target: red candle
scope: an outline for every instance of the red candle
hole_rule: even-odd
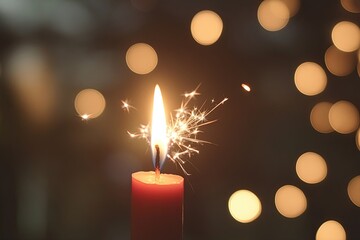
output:
[[[158,181],[155,177],[155,172],[151,171],[152,172],[137,172],[132,174],[132,198],[131,202],[132,206],[131,213],[131,240],[182,240],[183,212],[183,184],[184,180],[181,176],[169,174],[160,174]]]
[[[168,174],[160,174],[160,170],[166,159],[168,145],[166,121],[164,106],[160,89],[158,85],[155,87],[151,129],[151,149],[155,172],[137,172],[132,174],[131,227],[131,240],[182,240],[183,213],[183,183],[184,179],[180,176]]]

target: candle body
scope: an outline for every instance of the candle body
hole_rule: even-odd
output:
[[[155,174],[152,170],[151,172],[137,172],[132,174],[132,188],[131,211],[131,240],[182,240],[183,222],[183,178],[180,176],[169,174],[161,174],[158,182],[155,181]]]

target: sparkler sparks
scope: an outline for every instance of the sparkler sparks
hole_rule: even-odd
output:
[[[250,92],[251,90],[250,86],[247,84],[244,83],[240,85],[242,86],[242,87],[245,91]]]
[[[128,112],[129,114],[130,110],[131,109],[135,109],[135,107],[134,107],[131,105],[130,105],[128,100],[127,99],[125,100],[121,100],[122,104],[122,108],[123,110]]]
[[[80,116],[83,121],[86,121],[90,119],[91,115],[92,114],[83,114]]]
[[[192,155],[199,154],[199,150],[195,147],[198,145],[205,144],[210,142],[198,138],[198,134],[202,132],[201,128],[206,125],[216,122],[218,120],[209,120],[208,117],[213,111],[226,102],[229,98],[225,98],[221,101],[217,103],[212,98],[210,108],[205,108],[206,101],[199,107],[193,106],[189,106],[192,99],[200,94],[197,90],[199,86],[194,91],[184,94],[184,99],[181,104],[180,107],[170,114],[170,121],[167,127],[167,131],[168,151],[167,158],[173,162],[178,164],[186,175],[191,175],[185,170],[184,165]],[[138,132],[132,133],[128,131],[129,136],[132,138],[138,138],[146,140],[148,144],[150,144],[151,134],[150,129],[150,125],[140,125]]]

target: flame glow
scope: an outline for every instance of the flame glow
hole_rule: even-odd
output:
[[[179,108],[170,114],[170,120],[164,130],[164,126],[166,126],[166,121],[163,107],[155,110],[155,102],[161,106],[163,106],[161,95],[160,89],[157,85],[155,92],[152,128],[150,132],[149,125],[140,125],[138,132],[132,133],[128,131],[129,136],[132,138],[136,138],[145,139],[151,146],[153,154],[153,160],[155,161],[156,154],[155,149],[155,145],[158,144],[160,148],[160,168],[166,159],[167,158],[173,162],[178,164],[186,175],[190,175],[185,169],[184,165],[191,156],[200,152],[196,147],[197,145],[211,142],[209,142],[198,138],[198,134],[203,132],[200,127],[216,122],[216,120],[210,120],[206,117],[217,108],[226,102],[229,98],[225,98],[221,101],[217,102],[212,98],[211,103],[212,107],[208,109],[205,108],[205,102],[199,107],[189,107],[191,100],[201,94],[197,91],[198,87],[189,93],[184,93],[184,99]],[[162,121],[161,124],[157,122],[155,126],[155,118],[160,118],[161,115],[161,119],[156,121]],[[158,139],[163,139],[164,131],[165,131],[166,140],[155,140]],[[163,151],[164,146],[167,147],[167,151]],[[160,133],[158,132],[155,133],[156,129],[160,129]],[[155,111],[162,111],[159,113],[155,113]],[[167,152],[164,157],[165,152]]]
[[[159,85],[156,85],[154,93],[154,97],[152,117],[151,130],[151,142],[152,158],[155,167],[156,151],[155,146],[158,145],[160,150],[160,166],[161,168],[166,158],[167,152],[167,130],[165,113],[163,101]]]

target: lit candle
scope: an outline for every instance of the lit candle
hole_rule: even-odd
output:
[[[132,174],[132,182],[131,237],[132,240],[182,240],[183,216],[183,184],[184,180],[181,176],[169,174],[162,174],[160,171],[166,159],[168,145],[166,121],[164,106],[159,86],[155,86],[153,110],[151,128],[151,150],[155,171],[145,172],[137,172]]]

